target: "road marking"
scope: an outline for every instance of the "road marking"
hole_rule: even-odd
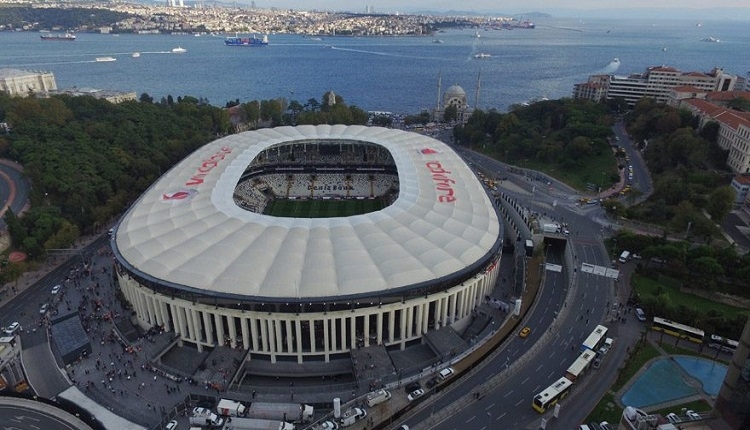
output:
[[[467,420],[466,423],[468,423],[475,419],[476,417],[477,416],[473,416]]]
[[[489,406],[484,409],[486,410],[491,409],[491,408],[495,407],[495,403],[494,403]]]
[[[496,420],[496,421],[499,420],[504,417],[507,413],[508,412],[503,412]]]
[[[551,378],[555,373],[555,371],[552,371],[548,376],[548,378]]]
[[[511,390],[505,394],[504,397],[506,398],[511,394],[513,393],[513,390]]]
[[[522,381],[522,385],[524,385],[529,379],[529,377],[527,377]]]
[[[540,364],[536,369],[537,373],[543,366],[543,364]]]
[[[518,401],[515,405],[515,406],[519,406],[520,404],[524,402],[524,399],[522,399]]]

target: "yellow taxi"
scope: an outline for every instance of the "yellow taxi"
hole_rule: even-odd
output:
[[[526,326],[527,327],[522,328],[520,332],[519,331],[519,335],[521,338],[525,338],[530,334],[531,330],[530,327]]]

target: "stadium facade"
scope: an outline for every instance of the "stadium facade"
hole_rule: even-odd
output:
[[[155,182],[124,215],[111,237],[119,286],[135,310],[139,324],[145,328],[159,326],[200,349],[222,345],[248,350],[253,355],[271,360],[326,361],[369,345],[401,346],[421,342],[426,332],[448,326],[461,330],[470,324],[474,311],[496,284],[502,247],[503,229],[490,195],[471,170],[451,148],[431,138],[405,131],[375,127],[323,125],[273,128],[241,133],[213,141],[193,153]],[[382,209],[356,215],[309,218],[267,215],[266,207],[275,200],[322,204],[348,200],[381,200]]]

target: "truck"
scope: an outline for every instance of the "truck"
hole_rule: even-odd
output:
[[[295,426],[292,424],[287,422],[275,420],[270,420],[250,418],[231,417],[226,420],[223,430],[295,430]]]
[[[213,428],[219,428],[224,424],[224,420],[210,410],[206,408],[201,407],[197,407],[193,409],[193,410],[189,420],[190,424],[194,425],[205,426]]]
[[[240,402],[228,399],[220,399],[217,406],[217,413],[220,415],[225,416],[240,417],[245,416],[247,408]]]
[[[381,389],[368,393],[367,398],[367,403],[370,408],[378,404],[385,402],[391,398],[391,392]]]
[[[545,223],[541,225],[543,233],[555,234],[560,232],[560,227],[558,224],[554,223]]]
[[[252,402],[247,411],[247,417],[287,421],[295,423],[304,423],[311,422],[313,418],[314,408],[310,405],[295,403],[280,403]]]
[[[358,407],[353,407],[340,416],[340,423],[341,427],[347,427],[352,425],[358,421],[365,418],[367,415],[366,411]]]

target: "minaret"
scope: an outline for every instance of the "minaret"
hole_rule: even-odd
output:
[[[481,69],[480,67],[478,74],[475,96],[475,104],[474,108],[475,110],[479,108],[479,97],[481,85]]]
[[[436,112],[440,110],[441,105],[440,101],[441,97],[441,72],[440,70],[438,78],[437,89]]]

